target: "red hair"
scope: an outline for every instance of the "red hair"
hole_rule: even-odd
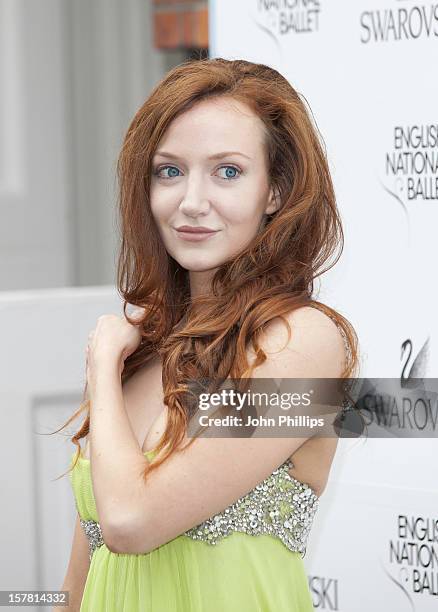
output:
[[[145,469],[144,475],[156,468],[181,446],[188,423],[189,409],[183,400],[188,380],[239,378],[250,377],[253,369],[265,361],[266,357],[258,342],[267,324],[276,317],[282,318],[291,332],[286,315],[303,305],[317,307],[331,317],[343,331],[348,347],[343,378],[349,378],[358,366],[356,333],[348,320],[333,309],[312,298],[315,279],[336,264],[342,252],[344,238],[326,154],[314,125],[299,94],[279,72],[268,66],[247,61],[216,58],[186,61],[174,68],[158,83],[131,122],[118,159],[120,244],[117,275],[118,290],[124,301],[124,314],[128,304],[145,307],[147,311],[141,326],[143,342],[125,362],[122,384],[153,357],[161,356],[164,401],[168,409],[167,427],[155,450],[165,452]],[[163,135],[173,120],[200,101],[225,96],[245,103],[262,120],[265,130],[268,167],[271,184],[280,196],[280,209],[266,217],[265,227],[239,255],[219,266],[214,275],[211,294],[191,299],[187,273],[166,251],[152,215],[149,198],[153,156]],[[79,440],[89,433],[89,400],[84,400],[78,410],[61,428],[65,427],[85,409],[87,415],[81,427],[71,439],[78,448],[75,464],[80,452]],[[246,350],[251,341],[257,357],[250,368]],[[334,254],[334,261],[323,267]]]

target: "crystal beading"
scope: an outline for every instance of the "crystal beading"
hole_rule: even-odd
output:
[[[243,496],[223,511],[208,519],[199,525],[185,532],[186,535],[196,540],[201,540],[213,545],[225,537],[236,531],[255,536],[260,535],[269,535],[279,538],[290,551],[297,551],[305,555],[307,540],[319,502],[318,498],[310,487],[290,476],[288,472],[294,465],[289,459],[247,494]]]
[[[292,477],[288,472],[293,466],[293,462],[289,459],[247,494],[240,498],[226,509],[187,531],[182,535],[213,545],[234,532],[241,532],[254,536],[266,534],[280,539],[289,550],[300,552],[304,558],[307,540],[319,502],[318,498],[309,486]],[[91,559],[95,549],[104,543],[99,523],[92,520],[80,520],[88,539]]]
[[[105,543],[104,542],[101,530],[99,523],[93,520],[85,520],[80,517],[80,523],[88,539],[89,547],[89,557],[91,561],[91,559],[95,549]]]

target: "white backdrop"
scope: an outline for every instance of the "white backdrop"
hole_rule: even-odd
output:
[[[306,99],[325,142],[346,236],[344,254],[336,267],[322,278],[319,298],[346,314],[357,330],[361,345],[362,364],[361,377],[401,377],[411,366],[427,339],[429,348],[420,373],[422,377],[438,377],[438,330],[436,277],[437,261],[434,237],[438,223],[438,118],[437,111],[438,3],[428,0],[418,3],[413,0],[330,0],[210,0],[210,56],[263,62],[279,70]],[[438,610],[438,455],[436,438],[416,439],[414,429],[403,439],[341,440],[304,559],[316,609],[346,612],[414,612]]]

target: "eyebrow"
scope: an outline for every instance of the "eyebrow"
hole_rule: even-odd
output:
[[[227,156],[234,155],[238,155],[246,158],[250,160],[250,157],[240,152],[236,151],[224,151],[226,152],[221,152],[208,157],[209,160],[220,159]],[[179,156],[168,152],[162,151],[156,151],[156,155],[159,155],[163,157],[167,157],[173,159],[179,159]]]

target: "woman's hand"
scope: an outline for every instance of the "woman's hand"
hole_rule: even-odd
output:
[[[125,359],[135,351],[141,342],[141,332],[138,324],[130,324],[124,316],[120,317],[114,314],[105,314],[98,318],[96,328],[89,333],[88,340],[88,344],[86,350],[86,373],[88,384],[93,385],[96,379],[97,370],[108,365],[111,367],[118,366],[120,375],[123,370]],[[138,308],[129,314],[130,318],[141,321],[144,314],[144,308]]]

